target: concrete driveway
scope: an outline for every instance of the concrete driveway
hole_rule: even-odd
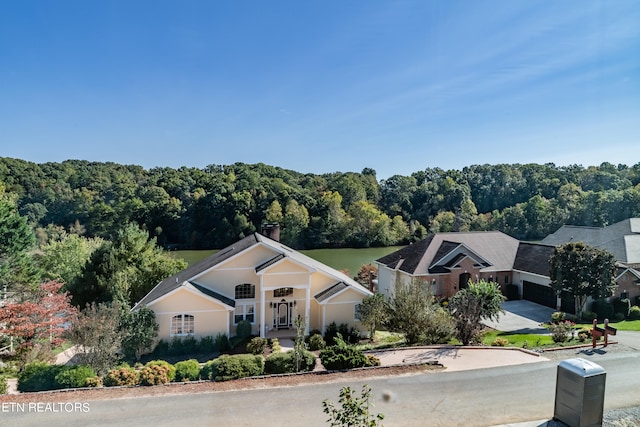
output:
[[[542,323],[549,322],[551,318],[551,314],[557,310],[525,300],[516,300],[514,301],[505,301],[502,306],[506,313],[501,314],[497,322],[489,321],[484,322],[485,325],[494,329],[505,332],[547,334],[547,329],[541,326]]]

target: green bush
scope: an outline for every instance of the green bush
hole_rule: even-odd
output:
[[[577,315],[569,313],[565,313],[565,320],[575,323],[579,320],[578,319]]]
[[[55,381],[59,384],[61,388],[78,388],[85,387],[88,378],[96,377],[96,373],[90,366],[78,365],[78,366],[66,367],[59,372],[55,377]]]
[[[630,309],[629,314],[629,318],[635,320],[640,319],[640,307],[638,306],[632,306]]]
[[[130,386],[137,385],[139,381],[139,373],[132,368],[127,366],[124,366],[119,368],[113,369],[108,372],[103,379],[103,385],[107,387],[120,386]]]
[[[591,309],[597,314],[597,318],[601,321],[605,319],[612,319],[614,315],[614,309],[613,304],[603,299],[600,299],[593,301]]]
[[[623,313],[617,312],[614,314],[613,320],[617,321],[621,321],[625,320],[625,316],[626,317]]]
[[[200,369],[199,377],[204,380],[214,380],[217,375],[217,366],[216,359],[206,362]]]
[[[565,319],[565,312],[559,311],[557,312],[552,313],[551,318],[551,323],[556,324],[557,324],[564,321]]]
[[[273,353],[276,353],[281,352],[282,349],[280,344],[278,338],[273,338],[271,341],[271,348]]]
[[[328,347],[320,352],[320,358],[324,367],[328,370],[340,370],[371,366],[371,362],[362,351],[350,346],[340,345]]]
[[[237,355],[223,355],[213,361],[212,366],[212,377],[215,373],[214,381],[224,381],[247,377],[263,375],[264,369],[264,358],[261,356],[243,354]]]
[[[154,366],[156,365],[161,366],[167,368],[167,374],[169,381],[169,382],[174,381],[176,374],[176,367],[168,362],[164,360],[153,360],[146,363],[145,367]]]
[[[214,341],[215,349],[220,352],[230,351],[231,347],[230,342],[228,336],[225,334],[220,333],[215,337]]]
[[[624,317],[623,318],[623,319],[629,316],[630,309],[631,307],[631,303],[630,299],[626,298],[616,298],[613,303],[615,313],[622,313]]]
[[[165,339],[160,339],[157,344],[152,353],[155,356],[162,357],[170,355],[170,343],[164,340]]]
[[[592,321],[597,318],[597,314],[595,312],[589,311],[583,311],[582,314],[582,320],[585,321]]]
[[[551,324],[549,327],[549,331],[551,332],[552,340],[556,343],[560,343],[565,342],[568,340],[571,333],[575,325],[573,322],[567,321],[566,320],[556,324]]]
[[[6,394],[8,390],[7,378],[3,375],[0,375],[0,395]]]
[[[277,374],[294,373],[296,372],[294,354],[293,350],[286,353],[273,353],[265,360],[264,371],[268,374]],[[315,366],[315,360],[316,358],[314,354],[308,351],[304,351],[304,355],[300,371],[302,372],[307,371],[311,371]]]
[[[34,392],[38,391],[55,390],[63,387],[56,381],[56,377],[65,367],[58,365],[49,365],[45,362],[35,362],[25,366],[23,370],[18,375],[18,382],[17,387],[20,392]]]
[[[337,336],[339,332],[338,331],[338,327],[336,323],[337,322],[331,322],[326,328],[324,338],[327,345],[330,346],[336,345],[336,341],[335,339]]]
[[[309,349],[312,351],[321,350],[325,348],[326,348],[326,343],[321,334],[315,334],[310,336],[309,341]]]
[[[237,324],[236,331],[236,336],[241,339],[242,339],[246,338],[250,336],[252,331],[252,326],[250,322],[246,320],[242,320]]]
[[[198,347],[199,347],[199,352],[202,353],[211,353],[216,351],[215,342],[213,337],[209,336],[204,336],[206,337],[201,337],[200,340]]]
[[[498,346],[503,347],[508,346],[509,342],[509,340],[501,337],[497,337],[491,344],[491,346]]]
[[[175,377],[175,381],[195,381],[199,379],[200,373],[200,367],[198,361],[194,359],[189,359],[191,360],[181,361],[176,363],[175,366],[176,372]]]
[[[265,338],[255,337],[251,339],[251,340],[247,345],[247,351],[251,353],[251,354],[258,355],[263,353],[267,345],[267,341]]]

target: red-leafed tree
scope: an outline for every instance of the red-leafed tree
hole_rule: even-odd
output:
[[[35,347],[40,346],[54,346],[62,342],[62,335],[65,330],[65,325],[76,317],[77,309],[71,305],[69,293],[59,291],[64,284],[56,281],[48,281],[40,285],[28,301],[20,302],[9,302],[0,308],[0,334],[11,336],[18,341],[18,352],[27,353]]]

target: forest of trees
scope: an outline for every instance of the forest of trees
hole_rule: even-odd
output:
[[[519,239],[538,240],[565,224],[602,226],[640,215],[640,163],[630,166],[605,163],[591,167],[524,164],[474,165],[458,170],[426,169],[407,176],[397,175],[378,181],[375,170],[367,168],[360,172],[306,174],[263,164],[212,165],[205,168],[154,168],[146,170],[140,166],[75,160],[39,164],[11,158],[0,158],[0,182],[7,192],[15,195],[19,212],[35,230],[38,241],[45,242],[61,229],[91,238],[114,239],[125,225],[135,223],[166,248],[203,249],[221,248],[259,229],[263,222],[278,222],[282,225],[281,241],[296,248],[357,247],[396,245],[418,240],[433,232],[499,230]]]

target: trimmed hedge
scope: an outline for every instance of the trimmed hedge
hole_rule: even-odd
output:
[[[198,361],[194,359],[189,359],[191,360],[181,361],[176,363],[175,366],[176,372],[175,377],[175,381],[195,381],[199,379],[200,375],[200,367]]]
[[[263,353],[267,345],[267,339],[258,337],[255,337],[251,339],[246,348],[248,352],[255,355],[259,355]]]
[[[224,381],[254,376],[262,375],[264,371],[264,357],[257,355],[239,354],[237,355],[223,355],[213,361],[207,362],[201,371],[201,377],[204,379],[210,379],[216,381]]]
[[[103,385],[107,387],[118,386],[130,386],[137,385],[139,381],[139,373],[132,368],[128,366],[124,366],[119,368],[113,369],[108,372],[103,379]]]
[[[82,365],[65,368],[55,376],[55,381],[59,384],[61,388],[78,388],[87,387],[87,380],[96,376],[96,372],[91,367]]]
[[[164,364],[160,364],[156,363],[156,364],[147,365],[140,370],[139,374],[140,384],[146,386],[150,386],[157,385],[166,384],[170,382],[169,375],[170,367]]]
[[[23,370],[18,375],[18,382],[17,387],[20,392],[32,392],[61,389],[62,388],[56,380],[56,376],[65,368],[59,365],[50,365],[44,362],[35,362],[25,366]]]
[[[362,367],[375,366],[379,366],[379,360],[374,357],[367,357],[362,351],[353,347],[337,345],[339,346],[331,346],[320,352],[320,356],[322,363],[327,370],[340,370],[357,368]]]
[[[167,375],[169,382],[174,381],[174,380],[176,376],[176,367],[170,363],[164,360],[153,360],[146,363],[145,367],[156,366],[161,366],[167,369]]]
[[[268,374],[275,374],[296,373],[294,354],[293,350],[286,353],[272,353],[265,361],[264,372]],[[300,372],[310,371],[314,369],[315,365],[316,356],[309,351],[304,351]]]

